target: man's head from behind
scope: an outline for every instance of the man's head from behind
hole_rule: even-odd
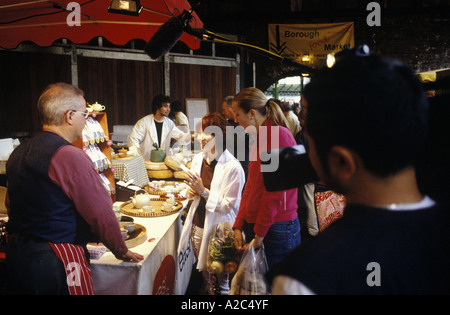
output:
[[[68,111],[75,110],[85,111],[85,103],[83,91],[72,85],[60,82],[48,85],[39,98],[37,106],[40,119],[42,124],[47,125],[63,125],[64,116]]]
[[[332,68],[319,71],[305,88],[303,96],[308,103],[308,114],[306,118],[306,129],[308,136],[314,144],[316,159],[320,164],[324,174],[329,175],[329,162],[335,148],[345,148],[356,155],[366,171],[377,177],[382,178],[393,175],[406,168],[412,166],[427,136],[428,122],[428,103],[421,86],[411,69],[398,61],[376,56],[348,56],[336,63]]]

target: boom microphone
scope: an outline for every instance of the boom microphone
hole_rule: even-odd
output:
[[[156,59],[168,53],[172,49],[183,34],[186,26],[192,18],[192,8],[189,12],[185,10],[181,15],[172,17],[163,24],[153,36],[150,40],[146,45],[144,49],[147,54],[153,59]]]
[[[144,48],[145,52],[153,59],[157,59],[166,54],[173,48],[184,32],[202,40],[208,40],[215,41],[226,44],[231,44],[265,56],[271,59],[275,58],[279,60],[284,64],[288,66],[293,66],[307,73],[314,73],[314,69],[291,60],[259,47],[238,42],[231,41],[231,40],[201,28],[192,28],[189,24],[192,19],[192,13],[195,9],[191,7],[190,11],[184,10],[181,15],[172,17],[163,24],[153,36]]]

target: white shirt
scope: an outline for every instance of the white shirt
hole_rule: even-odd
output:
[[[189,122],[187,117],[184,113],[180,111],[175,114],[175,124],[176,126],[185,125],[188,127],[189,127]]]
[[[293,111],[289,111],[285,116],[288,123],[288,129],[290,130],[294,137],[301,129],[300,123],[297,116]]]
[[[184,133],[176,127],[173,121],[164,116],[161,134],[161,144],[159,142],[153,113],[140,119],[135,125],[129,137],[128,144],[129,147],[134,146],[139,148],[145,160],[150,160],[151,151],[154,150],[153,143],[157,143],[162,150],[168,151],[170,147],[170,141],[172,137],[177,140],[181,140],[186,137],[190,137],[190,133]]]
[[[219,158],[214,170],[209,197],[205,206],[206,210],[203,232],[203,239],[200,248],[197,269],[201,271],[205,270],[207,266],[208,248],[208,242],[210,233],[217,224],[224,222],[234,223],[239,207],[241,198],[241,194],[245,181],[245,175],[242,167],[239,161],[226,149]],[[193,200],[183,227],[178,248],[178,254],[183,248],[187,248],[195,211],[199,204],[201,196],[196,196]],[[200,175],[202,165],[204,158],[204,153],[199,153],[194,156],[191,167],[191,171]]]

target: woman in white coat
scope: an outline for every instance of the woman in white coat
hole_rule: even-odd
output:
[[[219,113],[210,113],[202,118],[202,128],[200,136],[202,152],[194,156],[190,171],[185,181],[189,186],[186,194],[189,199],[193,199],[181,235],[178,252],[188,247],[190,240],[197,260],[197,269],[202,272],[205,282],[209,283],[210,276],[207,270],[208,244],[210,236],[217,224],[224,222],[234,223],[240,203],[241,195],[245,182],[245,174],[240,162],[226,149],[226,127],[230,125]],[[229,280],[227,275],[219,275],[217,279],[213,279],[214,293],[228,294],[229,288]]]

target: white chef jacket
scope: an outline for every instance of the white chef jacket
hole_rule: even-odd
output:
[[[208,241],[211,233],[217,224],[224,222],[234,223],[238,211],[241,198],[241,194],[245,183],[245,174],[240,162],[226,149],[219,158],[214,170],[213,177],[211,182],[210,193],[205,207],[206,209],[205,219],[202,242],[200,248],[198,260],[197,269],[201,271],[205,270],[207,266],[208,248]],[[193,218],[200,201],[201,196],[195,196],[190,208],[181,233],[180,241],[178,247],[178,254],[189,246],[190,234]],[[204,153],[199,153],[194,156],[191,167],[191,171],[200,174],[204,157]]]
[[[161,143],[159,143],[156,127],[154,121],[154,115],[150,114],[140,119],[135,125],[129,137],[128,143],[128,147],[135,146],[139,148],[145,160],[150,160],[151,151],[154,150],[153,143],[157,143],[161,149],[167,152],[170,147],[171,137],[179,141],[185,137],[190,137],[190,135],[185,133],[177,128],[172,120],[166,117],[164,117],[161,135]]]

